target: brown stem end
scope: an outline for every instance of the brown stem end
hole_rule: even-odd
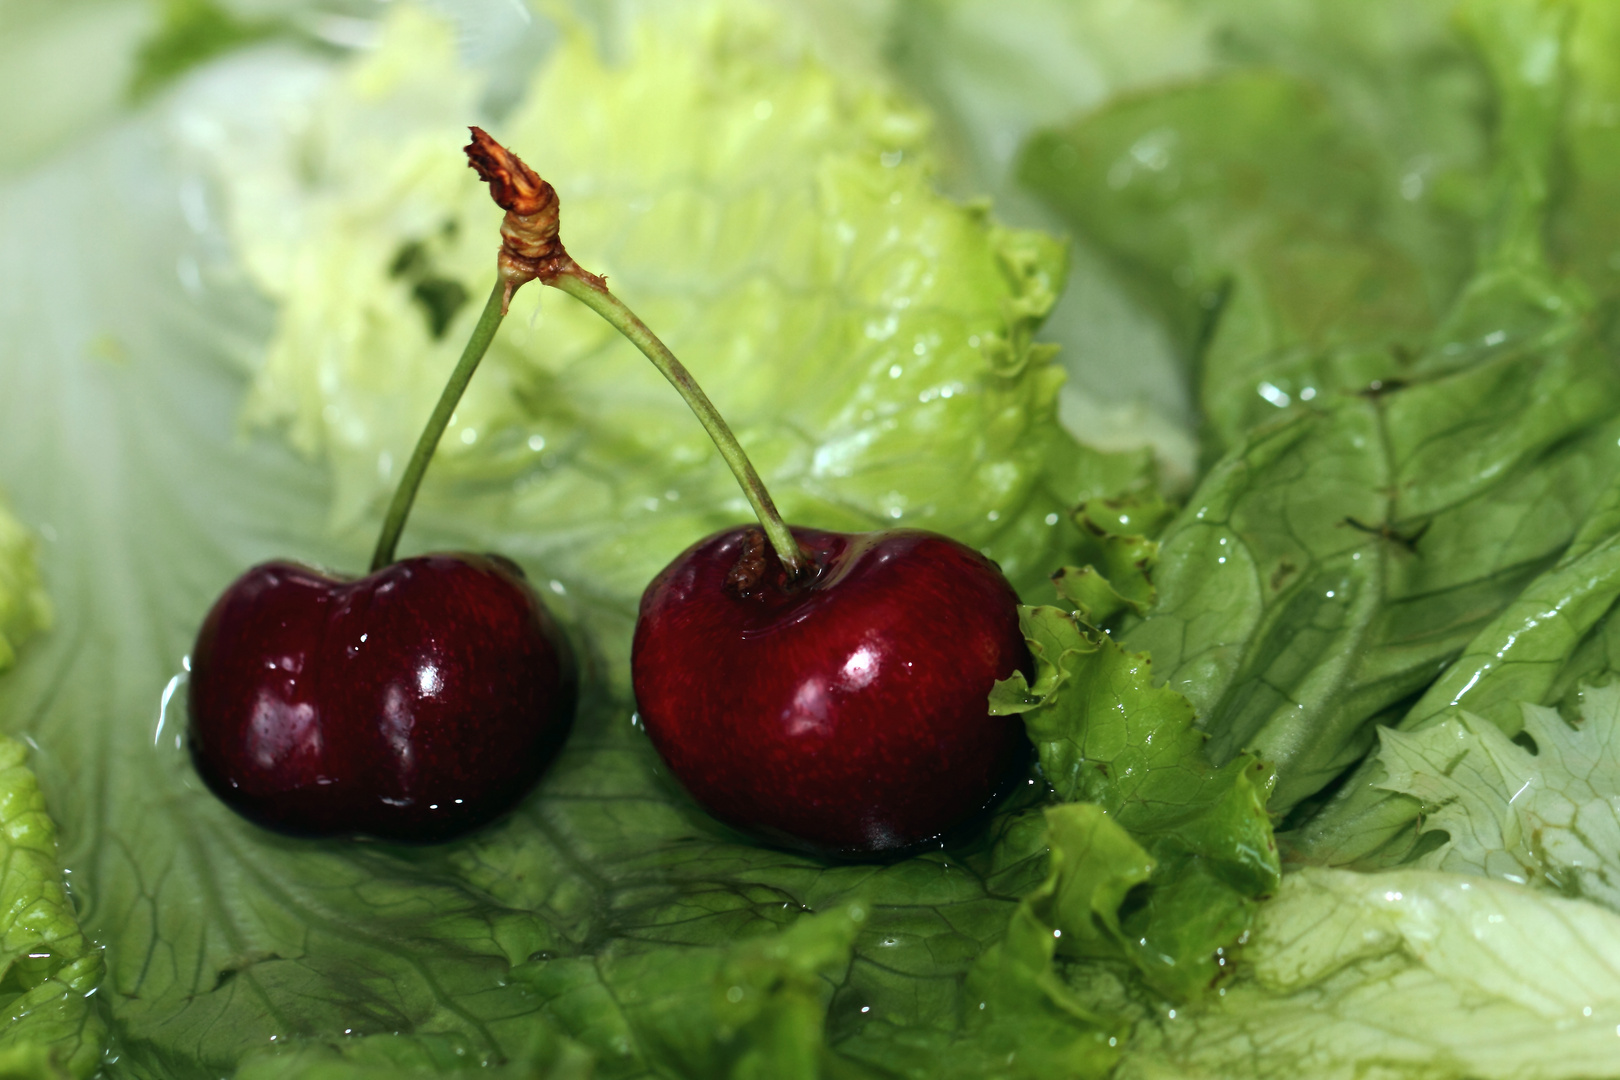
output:
[[[503,287],[502,310],[504,314],[516,289],[536,278],[546,285],[566,273],[606,291],[606,280],[581,269],[568,254],[558,236],[560,203],[553,187],[480,127],[472,126],[472,142],[464,148],[470,165],[489,186],[492,199],[507,212],[501,226],[502,244],[496,262]]]

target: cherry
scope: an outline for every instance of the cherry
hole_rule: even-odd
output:
[[[516,565],[498,556],[435,554],[394,562],[395,550],[423,475],[463,392],[499,327],[514,290],[535,276],[539,257],[567,259],[555,237],[555,193],[536,178],[507,174],[488,137],[476,129],[467,154],[507,213],[495,287],[407,465],[384,521],[368,575],[354,582],[287,561],[254,566],[225,590],[204,620],[192,656],[188,728],[193,759],[200,776],[225,803],[257,824],[293,834],[317,836],[365,835],[403,842],[435,842],[461,835],[503,814],[534,786],[572,724],[577,682],[573,654],[558,626]]]
[[[291,834],[319,836],[362,834],[396,841],[431,842],[461,835],[501,815],[531,789],[566,734],[575,703],[574,667],[566,639],[518,567],[499,557],[457,553],[411,557],[353,582],[288,561],[252,567],[229,587],[209,611],[192,654],[190,749],[199,774],[220,798],[259,825]]]
[[[985,807],[1024,752],[1021,722],[988,715],[987,697],[994,682],[1029,664],[1013,590],[992,561],[936,533],[904,529],[853,535],[793,528],[807,570],[791,580],[755,526],[717,533],[688,549],[655,578],[643,595],[633,651],[634,688],[643,726],[672,772],[699,803],[721,820],[780,842],[842,856],[907,849],[938,837]]]
[[[995,680],[1028,665],[1014,591],[992,562],[946,537],[911,530],[855,536],[788,528],[735,436],[691,375],[661,340],[597,277],[574,264],[559,240],[556,195],[529,167],[474,128],[484,158],[475,162],[508,212],[501,269],[519,283],[533,278],[566,292],[599,314],[641,350],[688,403],[740,483],[760,526],[720,534],[689,549],[656,578],[643,597],[633,648],[632,679],[646,729],[673,772],[703,806],[729,823],[788,843],[842,855],[891,852],[938,837],[987,804],[1022,748],[1020,721],[989,717],[987,697]]]

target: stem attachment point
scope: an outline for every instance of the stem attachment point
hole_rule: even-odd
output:
[[[582,269],[567,253],[559,238],[559,202],[555,190],[527,165],[478,127],[471,127],[473,141],[466,149],[471,166],[489,183],[492,198],[507,212],[501,228],[503,243],[498,260],[503,286],[502,313],[515,289],[535,278],[576,298],[604,319],[640,350],[676,389],[702,424],[739,483],[790,579],[800,578],[806,566],[802,553],[738,440],[696,381],[669,349],[624,303],[610,292],[605,278]]]

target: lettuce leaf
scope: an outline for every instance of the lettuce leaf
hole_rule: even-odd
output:
[[[0,673],[16,662],[17,651],[29,638],[50,626],[52,609],[40,580],[33,537],[11,514],[4,502],[0,500]]]
[[[1195,381],[1210,455],[1232,448],[1246,430],[1291,403],[1397,376],[1465,281],[1486,140],[1476,110],[1486,91],[1460,42],[1446,30],[1442,4],[1234,4],[1215,2],[1188,5],[1204,17],[1206,58],[1198,78],[1094,103],[1083,115],[1034,134],[1017,159],[1017,176],[1090,244],[1097,245],[1165,320]]]
[[[1061,945],[1075,955],[1127,958],[1157,991],[1177,1000],[1195,996],[1224,976],[1225,952],[1246,930],[1257,900],[1276,890],[1280,870],[1266,805],[1273,777],[1265,764],[1240,755],[1217,770],[1204,759],[1205,736],[1195,728],[1192,705],[1174,689],[1153,685],[1149,657],[1127,652],[1105,635],[1087,630],[1075,617],[1056,608],[1024,608],[1022,622],[1038,670],[1033,685],[1020,672],[998,685],[992,697],[992,712],[1021,715],[1039,754],[1041,771],[1060,799],[1094,804],[1133,851],[1139,868],[1125,886],[1145,885],[1128,912],[1109,910],[1101,922],[1109,933],[1071,934]],[[1111,897],[1114,910],[1125,900],[1122,888]]]
[[[107,1027],[93,997],[104,969],[101,952],[82,932],[59,869],[56,831],[35,778],[25,764],[27,749],[15,740],[0,737],[0,1067],[10,1076],[87,1078],[101,1066]]]
[[[1135,525],[1142,460],[1087,453],[1053,424],[1057,367],[1032,339],[1062,280],[1056,248],[935,196],[924,117],[871,83],[831,75],[757,13],[709,24],[670,12],[613,66],[574,39],[531,101],[495,125],[564,186],[575,253],[612,278],[708,380],[797,512],[832,525],[892,521],[889,491],[937,491],[899,517],[957,531],[1005,558],[1026,588],[1067,561],[1063,592],[1131,649],[1057,611],[1035,617],[1053,677],[1004,696],[1041,731],[1043,769],[1074,802],[1054,807],[1034,782],[952,848],[877,867],[834,865],[758,847],[708,821],[661,772],[610,675],[643,577],[685,540],[744,513],[690,421],[655,379],[559,297],[523,300],[449,439],[409,544],[491,546],[520,555],[599,648],[599,671],[571,746],[534,799],[488,834],[435,851],[279,841],[239,822],[196,786],[179,743],[185,650],[212,593],[250,561],[279,554],[357,566],[388,473],[402,457],[488,272],[490,211],[450,157],[487,88],[459,67],[442,27],[399,14],[383,49],[355,68],[280,49],[255,50],[197,72],[141,116],[0,184],[1,468],[22,522],[57,540],[39,553],[58,621],[0,682],[0,719],[31,736],[89,938],[104,943],[107,971],[84,1016],[0,1054],[0,1068],[58,1073],[106,1044],[108,1076],[446,1075],[1007,1076],[1193,1075],[1602,1075],[1614,1023],[1606,912],[1497,882],[1428,873],[1275,875],[1264,771],[1245,771],[1235,717],[1261,715],[1289,783],[1370,741],[1369,719],[1392,719],[1449,655],[1534,614],[1524,586],[1604,553],[1616,505],[1597,494],[1613,470],[1601,306],[1520,256],[1525,229],[1499,238],[1460,303],[1472,258],[1436,235],[1486,218],[1478,106],[1488,79],[1423,4],[1403,35],[1386,5],[1163,5],[1152,16],[1199,71],[1260,57],[1283,96],[1312,79],[1331,139],[1393,181],[1423,180],[1415,209],[1373,191],[1378,236],[1417,266],[1432,309],[1412,387],[1345,399],[1323,392],[1272,431],[1236,430],[1278,409],[1249,386],[1207,387],[1238,447],[1167,534]],[[1575,674],[1607,670],[1606,578],[1594,574],[1586,609],[1524,666],[1556,702]],[[1359,551],[1397,599],[1345,632],[1320,601]],[[1310,746],[1262,699],[1276,687],[1355,736]],[[592,102],[644,122],[594,170],[583,139]],[[1603,233],[1560,218],[1551,247],[1554,268],[1601,263]],[[813,360],[844,385],[797,382],[785,405],[765,401],[759,385]],[[1156,688],[1131,636],[1151,625],[1175,680]],[[1409,118],[1387,108],[1392,71],[1434,95]],[[1087,39],[1125,78],[1136,26]],[[903,279],[938,260],[960,264],[962,293]],[[866,261],[833,260],[843,242],[806,224],[832,210]],[[1190,701],[1218,686],[1224,725],[1198,734]],[[1330,235],[1328,283],[1369,240]],[[646,119],[664,101],[719,149]],[[1410,163],[1433,131],[1449,132],[1442,165]],[[683,218],[638,208],[658,180]],[[1347,673],[1336,649],[1371,644],[1369,668]],[[759,342],[790,331],[801,350],[764,359]],[[1285,349],[1244,376],[1275,377],[1299,356]],[[1592,91],[1582,115],[1597,140],[1604,99]],[[1380,500],[1394,478],[1415,492],[1393,511]],[[954,5],[904,5],[901,24]],[[693,251],[693,274],[667,264],[668,251]],[[1610,62],[1576,37],[1577,64]],[[1540,220],[1522,171],[1523,222]],[[816,473],[823,450],[850,475]],[[1007,5],[1005,27],[1042,6]],[[1065,671],[1101,680],[1089,695]]]
[[[1466,7],[1463,25],[1503,104],[1489,181],[1481,181],[1480,256],[1452,297],[1423,281],[1447,279],[1381,210],[1396,188],[1380,184],[1365,125],[1347,121],[1331,95],[1287,74],[1244,71],[1135,97],[1037,138],[1025,156],[1025,179],[1090,223],[1188,298],[1226,289],[1204,361],[1217,445],[1231,444],[1163,535],[1153,583],[1159,603],[1121,637],[1125,647],[1152,654],[1162,678],[1193,702],[1218,764],[1248,749],[1277,767],[1272,812],[1291,812],[1367,754],[1378,722],[1390,722],[1567,547],[1617,467],[1615,415],[1620,393],[1603,318],[1580,283],[1559,278],[1544,259],[1540,228],[1546,213],[1566,23],[1555,10],[1478,2]],[[1392,314],[1383,307],[1439,304],[1428,313]]]
[[[1453,717],[1460,706],[1478,721],[1488,721],[1506,738],[1522,730],[1525,704],[1558,704],[1573,716],[1580,685],[1620,669],[1614,614],[1620,583],[1620,482],[1609,487],[1556,565],[1530,583],[1464,650],[1398,721],[1398,730],[1418,734]],[[1422,803],[1389,784],[1385,753],[1365,760],[1323,809],[1286,838],[1286,844],[1302,858],[1337,864],[1394,865],[1409,857],[1420,838]]]
[[[1620,1039],[1620,918],[1606,909],[1501,881],[1415,869],[1369,874],[1312,868],[1285,876],[1280,894],[1264,908],[1243,956],[1244,971],[1208,1010],[1169,1012],[1139,1026],[1120,1072],[1120,1080],[1301,1077],[1329,1080],[1370,1075],[1428,1080],[1505,1080],[1615,1076],[1615,1047]]]
[[[1620,822],[1614,800],[1620,789],[1620,686],[1588,687],[1581,694],[1580,726],[1571,727],[1554,708],[1523,705],[1523,729],[1531,748],[1512,741],[1496,725],[1464,711],[1414,734],[1385,729],[1380,757],[1388,776],[1381,786],[1416,798],[1424,808],[1423,828],[1441,840],[1413,862],[1418,865],[1539,885],[1620,911]]]
[[[1604,135],[1589,123],[1591,94],[1603,92],[1601,74],[1591,72],[1592,57],[1613,30],[1602,13],[1578,4],[1542,8],[1482,3],[1465,7],[1468,29],[1497,78],[1502,100],[1504,161],[1495,184],[1493,226],[1484,239],[1495,246],[1499,266],[1494,274],[1484,275],[1473,291],[1484,304],[1508,301],[1515,277],[1522,283],[1544,273],[1543,248],[1573,269],[1582,269],[1558,234],[1559,217],[1600,189],[1604,181],[1589,171],[1568,175],[1554,188],[1543,165],[1550,148],[1563,160],[1590,154],[1603,145]],[[1611,610],[1616,594],[1612,568],[1617,493],[1612,486],[1612,470],[1597,474],[1608,486],[1561,558],[1488,623],[1403,716],[1393,718],[1403,730],[1416,731],[1438,722],[1452,706],[1462,705],[1512,734],[1520,728],[1519,702],[1565,703],[1579,683],[1613,671]],[[1323,809],[1301,825],[1287,843],[1302,859],[1338,864],[1391,866],[1414,854],[1418,802],[1382,786],[1382,764],[1374,758],[1361,765]],[[1584,331],[1593,347],[1613,355],[1612,294],[1589,308]],[[1588,267],[1583,279],[1563,279],[1560,291],[1579,299],[1607,281]],[[1593,221],[1594,236],[1603,236],[1601,215]]]

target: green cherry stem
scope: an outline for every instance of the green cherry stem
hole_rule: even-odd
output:
[[[449,418],[515,291],[532,279],[554,287],[585,304],[637,347],[671,383],[703,426],[740,485],[790,580],[799,578],[805,570],[805,558],[737,438],[686,368],[634,312],[608,290],[605,279],[584,270],[568,255],[559,237],[559,200],[552,186],[481,128],[470,127],[472,142],[464,148],[470,165],[489,186],[491,197],[506,213],[501,226],[502,245],[497,257],[499,283],[415,452],[392,505],[373,561],[373,570],[389,562],[420,479]]]
[[[393,562],[397,545],[426,470],[467,386],[489,347],[505,314],[506,283],[499,279],[416,445],[391,501],[371,560],[370,571],[375,572]]]
[[[766,487],[729,426],[684,365],[646,325],[594,275],[570,272],[572,268],[543,280],[589,307],[637,347],[675,388],[703,426],[744,492],[770,543],[790,578],[797,578],[804,570],[804,559],[796,542],[773,502]]]

